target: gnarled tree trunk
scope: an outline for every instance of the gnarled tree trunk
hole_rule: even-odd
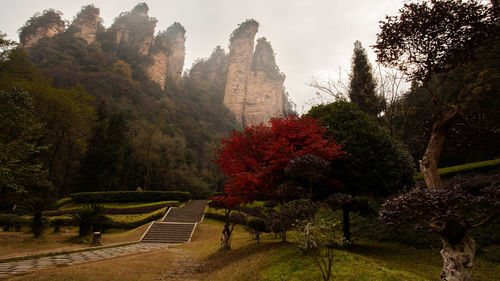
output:
[[[424,81],[423,86],[430,94],[435,106],[436,112],[433,117],[434,118],[434,122],[432,130],[431,137],[424,154],[422,160],[419,161],[421,172],[426,186],[430,189],[439,189],[444,187],[438,172],[438,165],[441,152],[443,147],[447,132],[458,114],[458,109],[456,106],[446,105],[441,102],[436,94],[428,84],[428,83]]]
[[[230,221],[230,216],[231,210],[227,209],[225,211],[225,222],[224,227],[222,232],[223,236],[223,237],[221,240],[221,248],[224,249],[229,250],[230,248],[230,241],[232,232],[234,228],[234,223],[232,227],[231,228]]]
[[[456,242],[452,242],[447,239],[442,237],[443,249],[440,251],[443,258],[443,270],[441,276],[441,280],[446,281],[471,281],[473,273],[473,264],[475,253],[475,244],[473,239],[469,235],[465,234],[461,240]]]

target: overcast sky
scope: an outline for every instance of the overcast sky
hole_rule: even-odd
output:
[[[348,72],[350,68],[354,40],[359,40],[368,52],[370,60],[374,63],[375,55],[369,46],[374,44],[379,27],[377,23],[387,15],[395,15],[404,2],[400,0],[151,0],[147,1],[127,0],[114,1],[106,0],[10,0],[2,2],[2,10],[0,14],[0,31],[6,33],[9,39],[18,41],[17,29],[34,14],[48,8],[53,8],[62,12],[64,20],[72,20],[83,5],[92,4],[99,8],[106,27],[110,26],[117,15],[122,12],[131,10],[137,3],[146,2],[150,8],[149,15],[158,19],[156,32],[163,30],[176,21],[181,23],[186,28],[186,57],[185,68],[189,69],[195,59],[209,56],[214,48],[219,45],[228,50],[229,36],[239,23],[249,18],[254,18],[261,24],[256,37],[266,37],[271,43],[275,51],[277,63],[286,76],[285,86],[291,98],[297,105],[297,109],[300,113],[315,95],[315,90],[305,84],[314,76],[324,80],[329,77],[336,77],[339,67]]]

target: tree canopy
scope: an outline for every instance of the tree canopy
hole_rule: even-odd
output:
[[[309,154],[317,156],[327,161],[332,161],[341,157],[346,153],[341,150],[341,146],[336,143],[333,138],[326,137],[326,130],[313,119],[309,118],[299,118],[295,116],[271,119],[269,125],[262,124],[258,125],[246,126],[243,132],[234,131],[231,136],[222,140],[222,147],[219,151],[216,162],[222,171],[229,177],[224,192],[227,196],[225,200],[232,200],[236,202],[249,202],[255,199],[257,195],[264,194],[272,197],[278,193],[278,188],[286,179],[285,169],[296,156]]]

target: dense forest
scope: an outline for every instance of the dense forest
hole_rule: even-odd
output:
[[[149,55],[140,53],[136,46],[156,22],[154,18],[139,16],[142,8],[147,13],[147,6],[141,3],[130,12],[122,13],[108,31],[100,24],[94,42],[89,44],[71,28],[55,36],[43,38],[27,50],[1,36],[2,51],[0,71],[2,102],[2,143],[7,144],[1,153],[10,165],[5,167],[8,177],[2,177],[2,198],[19,195],[11,191],[40,191],[41,178],[44,186],[60,196],[79,191],[135,190],[138,186],[145,190],[188,190],[195,197],[206,197],[224,182],[213,162],[220,139],[236,126],[233,114],[222,105],[224,90],[224,68],[215,74],[220,83],[209,85],[204,77],[209,69],[217,68],[226,55],[223,49],[217,47],[209,58],[197,61],[193,68],[203,75],[196,76],[187,74],[176,81],[167,81],[164,89],[145,74],[151,59]],[[34,26],[50,25],[52,21],[60,19],[60,14],[52,9],[32,17],[20,30],[21,42]],[[128,40],[118,45],[112,39],[113,27],[125,21],[132,28]],[[156,40],[154,48],[168,48],[169,33],[184,28],[176,22],[168,30],[157,34],[165,40]],[[96,9],[92,6],[86,6],[81,13]],[[25,173],[22,183],[16,173]],[[23,151],[28,146],[30,151]]]

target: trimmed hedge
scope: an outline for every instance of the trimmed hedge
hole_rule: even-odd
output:
[[[455,175],[459,173],[466,173],[474,171],[474,172],[481,171],[487,171],[491,169],[497,168],[500,164],[500,159],[493,159],[495,160],[490,160],[478,162],[469,163],[461,165],[454,166],[442,168],[438,168],[438,172],[441,177],[450,177]],[[414,180],[422,180],[423,178],[422,174],[419,172],[414,175]]]
[[[72,202],[72,199],[70,198],[63,198],[55,202],[53,206],[51,207],[54,209],[59,209],[59,208]]]
[[[89,192],[75,193],[70,195],[73,201],[77,203],[119,203],[142,202],[173,201],[179,201],[181,202],[190,200],[190,192],[172,191],[114,191],[112,192]]]
[[[166,207],[166,208],[161,209],[154,212],[150,215],[141,219],[137,220],[123,221],[111,218],[112,222],[112,227],[117,228],[126,229],[130,229],[135,228],[155,220],[159,219],[164,216],[164,215],[170,207]]]
[[[165,203],[161,203],[145,206],[136,207],[120,208],[104,208],[104,214],[134,214],[147,213],[166,207],[172,207],[178,204],[175,202],[169,202]],[[46,216],[57,216],[77,213],[78,208],[73,208],[75,209],[71,209],[52,211],[42,213]]]

